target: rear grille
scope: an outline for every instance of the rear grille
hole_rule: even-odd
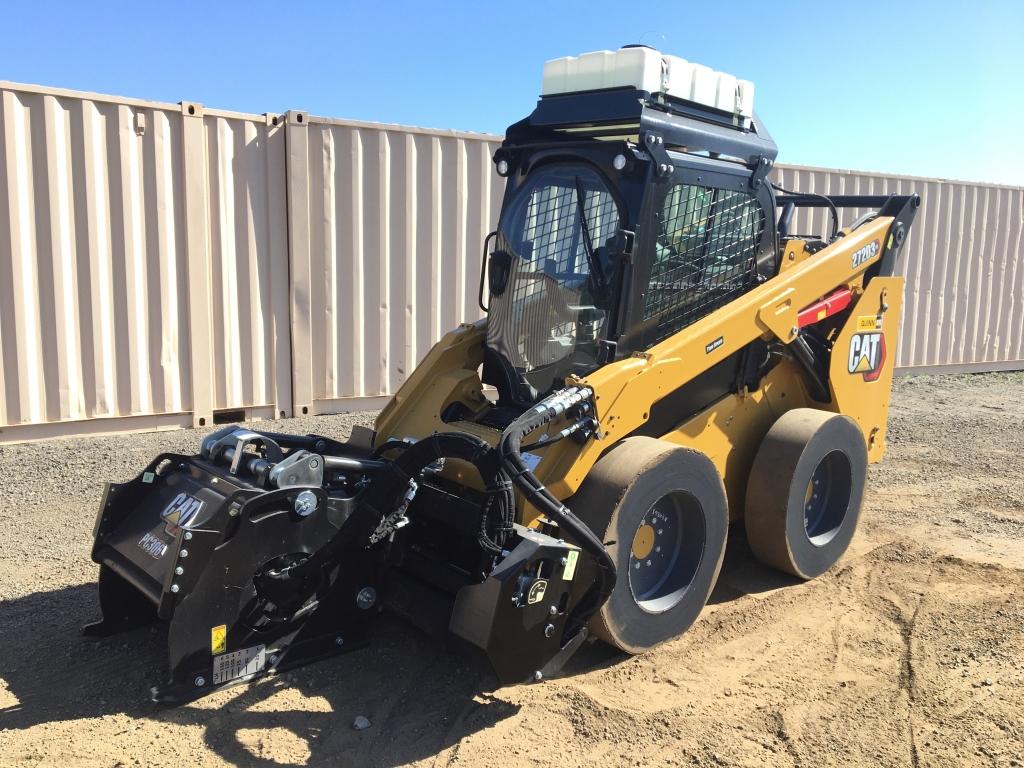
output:
[[[760,207],[752,197],[742,192],[688,185],[677,185],[669,190],[659,218],[659,232],[643,314],[644,321],[656,321],[648,346],[661,341],[746,292],[756,284],[755,258],[758,244],[764,225],[764,216]]]

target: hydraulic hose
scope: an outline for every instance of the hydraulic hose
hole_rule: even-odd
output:
[[[483,479],[488,497],[482,512],[479,542],[483,548],[496,554],[501,552],[514,524],[515,504],[511,481],[502,468],[496,454],[484,441],[470,434],[451,432],[435,434],[411,444],[394,460],[381,469],[365,492],[357,508],[336,535],[304,561],[291,569],[290,577],[307,581],[306,590],[311,591],[324,579],[323,575],[335,566],[343,549],[353,546],[365,546],[381,521],[401,505],[412,481],[428,466],[441,458],[452,458],[466,461],[477,469]],[[495,518],[496,525],[490,526],[489,521]]]
[[[786,195],[813,197],[823,200],[829,209],[832,222],[832,231],[828,242],[830,243],[835,240],[839,232],[839,220],[837,207],[832,199],[825,195],[817,193],[801,193],[785,189],[776,184],[772,184],[773,189]]]
[[[616,566],[597,535],[546,489],[524,462],[521,453],[521,441],[535,430],[549,423],[570,408],[590,399],[592,392],[589,388],[573,387],[553,394],[524,413],[504,431],[498,443],[497,450],[501,466],[527,500],[539,510],[556,521],[579,546],[594,557],[597,567],[597,583],[584,597],[570,615],[565,634],[572,636],[585,627],[586,623],[600,608],[612,593],[616,582]]]
[[[389,477],[378,479],[366,492],[362,504],[381,513],[372,516],[378,518],[389,513],[399,505],[409,480],[416,478],[423,469],[441,458],[451,458],[466,461],[475,467],[483,480],[487,497],[481,518],[479,542],[483,548],[494,553],[500,553],[512,528],[515,508],[511,482],[501,467],[492,449],[481,439],[466,433],[451,432],[434,434],[411,445],[398,456],[387,470]],[[498,523],[491,532],[489,523],[495,516]]]

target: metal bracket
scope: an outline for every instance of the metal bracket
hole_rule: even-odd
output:
[[[656,175],[660,178],[666,178],[674,172],[674,166],[670,157],[665,147],[663,137],[654,133],[648,132],[644,136],[644,144],[654,160],[655,164]]]
[[[272,484],[279,488],[296,487],[318,487],[323,485],[324,461],[321,456],[304,450],[299,450],[289,454],[283,461],[277,463],[271,471],[269,477]]]
[[[612,254],[616,254],[624,260],[628,262],[632,260],[635,240],[635,232],[626,229],[618,228],[614,234],[610,249]]]
[[[750,178],[750,187],[755,190],[759,188],[773,167],[773,162],[769,157],[762,156],[759,161]]]

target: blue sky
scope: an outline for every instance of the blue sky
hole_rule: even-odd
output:
[[[541,67],[546,59],[640,41],[755,82],[757,110],[778,143],[783,162],[1024,185],[1024,3],[1019,0],[852,2],[641,1],[608,3],[573,0],[426,3],[386,2],[285,3],[137,2],[11,2],[3,4],[4,44],[0,51],[0,79],[169,101],[192,100],[216,107],[252,112],[298,109],[328,116],[498,133],[533,107],[539,91]]]

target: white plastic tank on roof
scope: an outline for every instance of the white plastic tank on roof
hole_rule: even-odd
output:
[[[663,94],[682,100],[714,108],[735,115],[746,127],[753,115],[754,84],[749,81],[642,46],[609,51],[601,51],[551,60],[544,64],[542,96],[575,92],[631,87],[654,94]]]

